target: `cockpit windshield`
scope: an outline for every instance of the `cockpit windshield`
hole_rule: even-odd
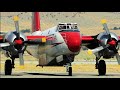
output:
[[[76,23],[60,23],[62,24],[58,24],[58,31],[79,31]]]

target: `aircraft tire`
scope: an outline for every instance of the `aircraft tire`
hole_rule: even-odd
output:
[[[100,60],[98,66],[98,71],[99,75],[106,75],[106,64],[104,60]]]
[[[69,67],[69,76],[72,76],[72,67]]]
[[[11,60],[7,59],[9,60],[6,60],[5,65],[5,75],[11,75],[12,71],[12,65]]]

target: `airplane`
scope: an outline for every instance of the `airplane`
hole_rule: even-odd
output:
[[[14,19],[16,30],[14,31],[8,32],[6,35],[2,36],[0,36],[0,46],[3,50],[5,55],[6,56],[12,59],[10,60],[11,59],[6,60],[5,65],[5,75],[11,75],[12,73],[12,69],[15,68],[14,65],[15,58],[19,58],[20,62],[20,66],[23,67],[24,65],[24,58],[23,60],[24,51],[27,51],[28,54],[38,59],[38,65],[36,66],[65,66],[69,76],[72,76],[72,62],[74,62],[75,58],[75,56],[79,54],[82,47],[83,46],[87,47],[88,48],[87,52],[89,53],[87,54],[94,54],[96,57],[96,62],[95,66],[97,70],[98,68],[98,74],[101,75],[106,75],[106,64],[104,60],[100,60],[101,56],[102,57],[106,59],[113,58],[115,55],[119,65],[120,63],[120,57],[118,52],[120,45],[120,36],[118,36],[114,33],[109,31],[106,21],[107,20],[102,20],[102,24],[104,28],[105,31],[98,34],[94,36],[86,36],[81,34],[79,29],[77,25],[77,23],[59,23],[58,25],[48,29],[44,31],[41,30],[40,23],[40,17],[39,12],[33,12],[32,15],[33,16],[32,21],[32,31],[31,35],[27,36],[26,36],[22,33],[19,30],[19,25],[18,20],[20,19],[16,16],[15,15]]]

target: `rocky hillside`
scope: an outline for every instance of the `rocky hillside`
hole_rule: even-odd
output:
[[[107,19],[108,25],[110,29],[115,28],[113,27],[118,27],[119,29],[120,25],[120,13],[118,12],[41,12],[40,17],[41,15],[41,26],[42,30],[43,30],[47,29],[56,25],[60,22],[67,22],[78,23],[78,25],[80,29],[82,34],[89,35],[94,35],[98,33],[103,32],[103,28],[100,21],[102,20],[100,19]],[[1,12],[1,31],[7,32],[8,31],[13,30],[15,29],[13,20],[12,19],[14,15],[19,15],[20,19],[19,24],[20,22],[20,27],[21,31],[23,29],[31,29],[31,23],[32,19],[31,21],[32,13],[30,12]],[[110,30],[112,31],[119,35],[120,35],[120,30]]]

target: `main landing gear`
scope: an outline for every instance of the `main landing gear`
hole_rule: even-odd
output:
[[[12,71],[12,64],[11,60],[7,59],[9,60],[6,60],[5,65],[5,75],[11,75]]]
[[[98,68],[98,74],[101,75],[106,75],[106,64],[104,60],[100,60],[98,63],[98,59],[96,59],[96,63],[95,66],[97,70]]]
[[[13,60],[8,59],[6,60],[4,68],[5,74],[6,75],[11,75],[12,71],[12,68],[16,68],[13,66],[15,65],[14,62],[15,58],[10,58]]]

